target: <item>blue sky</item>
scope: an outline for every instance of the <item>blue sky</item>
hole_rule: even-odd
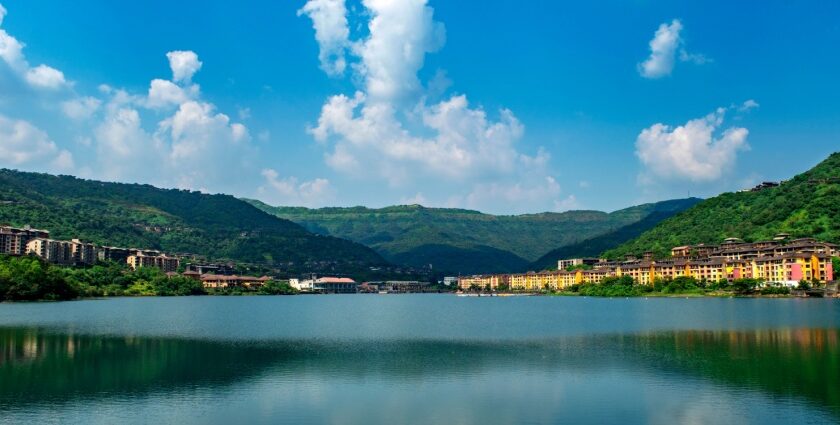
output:
[[[341,0],[222,2],[144,2],[0,0],[0,166],[253,197],[278,205],[333,206],[365,205],[375,207],[405,203],[469,208],[498,214],[585,209],[612,210],[639,203],[692,195],[705,197],[753,185],[762,180],[780,180],[809,168],[840,147],[840,5],[836,2],[693,2],[628,1],[567,3],[552,1],[516,2]]]

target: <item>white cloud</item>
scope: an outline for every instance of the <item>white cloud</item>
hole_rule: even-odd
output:
[[[88,119],[97,111],[101,104],[100,100],[96,98],[87,96],[89,97],[81,97],[62,102],[61,104],[61,108],[64,114],[68,117],[75,120],[83,120]]]
[[[706,182],[718,180],[734,166],[739,151],[748,149],[747,139],[748,133],[747,128],[731,127],[718,134],[719,128],[723,125],[726,109],[721,108],[702,118],[694,119],[681,126],[673,127],[659,123],[641,131],[636,140],[636,154],[646,168],[643,180],[664,179],[688,180],[695,182]]]
[[[427,0],[408,0],[400,2],[380,0],[364,0],[363,4],[371,15],[368,27],[370,35],[367,39],[354,45],[354,52],[362,61],[357,67],[358,71],[366,80],[366,92],[372,101],[395,101],[413,93],[420,88],[417,72],[422,68],[426,53],[434,52],[441,48],[445,42],[445,28],[443,24],[433,20],[433,8],[426,6]]]
[[[260,197],[275,205],[298,205],[310,207],[322,206],[334,196],[334,190],[327,179],[319,178],[309,181],[299,182],[297,178],[293,177],[281,178],[278,172],[273,169],[264,169],[261,173],[264,179],[264,184],[258,188],[258,193]]]
[[[425,205],[429,202],[422,193],[418,192],[413,196],[408,198],[404,198],[399,202],[404,205]]]
[[[123,104],[116,99],[112,99],[108,104],[105,118],[94,130],[99,166],[97,167],[98,177],[110,180],[131,180],[138,181],[145,178],[149,181],[148,177],[157,173],[161,162],[160,147],[156,145],[150,135],[143,129],[139,111]]]
[[[345,51],[349,44],[349,31],[344,0],[309,0],[298,12],[298,16],[305,14],[311,19],[316,33],[315,37],[320,49],[319,58],[321,69],[331,76],[337,76],[342,74],[346,67]]]
[[[58,89],[67,85],[64,75],[61,71],[43,64],[31,68],[23,53],[24,44],[20,42],[4,30],[0,29],[0,57],[19,77],[23,79],[32,87],[40,89]],[[0,24],[1,26],[8,11],[0,5]]]
[[[759,103],[752,99],[748,99],[747,101],[743,102],[743,104],[738,107],[737,111],[742,113],[750,111],[750,110],[758,108],[760,106]]]
[[[166,108],[179,105],[198,97],[199,89],[197,85],[191,85],[186,88],[181,87],[171,81],[159,79],[155,79],[151,81],[148,93],[146,107],[154,109]]]
[[[425,0],[390,1],[363,0],[365,11],[359,15],[367,19],[369,34],[363,39],[350,41],[347,52],[353,59],[354,80],[361,87],[354,95],[339,94],[329,97],[323,106],[317,124],[307,130],[326,150],[325,163],[336,171],[364,179],[384,180],[392,187],[406,187],[430,180],[446,183],[449,191],[448,204],[472,207],[495,205],[493,200],[536,199],[549,209],[560,188],[548,172],[548,155],[542,151],[533,156],[521,153],[515,148],[524,135],[524,127],[511,110],[501,109],[492,116],[482,108],[470,105],[467,95],[455,95],[438,102],[428,101],[442,96],[450,83],[442,70],[425,86],[417,79],[426,54],[441,49],[445,40],[445,27],[433,19],[433,10]]]
[[[432,106],[418,105],[420,117],[425,130],[432,135],[428,137],[417,136],[406,130],[396,115],[397,111],[388,103],[366,104],[364,95],[359,92],[353,99],[340,95],[334,96],[325,104],[317,127],[309,130],[318,141],[326,142],[332,135],[339,138],[335,151],[329,155],[328,164],[341,171],[353,171],[350,165],[357,164],[360,159],[371,166],[378,168],[382,175],[395,183],[405,177],[393,169],[394,162],[417,166],[434,173],[449,176],[462,176],[490,171],[511,173],[519,162],[534,159],[517,153],[512,145],[522,137],[524,128],[508,109],[501,112],[499,121],[489,121],[483,109],[471,109],[465,96],[456,96]]]
[[[43,64],[33,68],[29,69],[26,73],[25,77],[27,82],[34,87],[49,89],[56,89],[60,88],[66,84],[63,72]]]
[[[520,183],[507,184],[501,183],[478,184],[467,196],[465,201],[465,205],[471,208],[479,208],[486,207],[489,203],[498,202],[505,202],[515,204],[521,204],[531,202],[536,202],[546,198],[551,199],[555,198],[561,194],[561,188],[554,178],[550,177],[545,177],[543,181],[535,185],[524,185]]]
[[[662,23],[654,34],[654,38],[649,42],[650,54],[648,58],[638,65],[638,70],[641,76],[646,78],[655,79],[667,76],[671,74],[679,51],[679,60],[683,62],[690,62],[701,65],[712,61],[703,54],[687,52],[684,47],[684,41],[680,34],[683,28],[681,21],[677,18],[668,23]]]
[[[189,83],[196,72],[201,69],[203,63],[198,59],[198,55],[192,51],[171,51],[166,54],[173,74],[173,82]]]
[[[68,171],[73,168],[73,157],[68,151],[60,149],[49,137],[47,133],[26,121],[13,119],[0,115],[0,166],[15,168],[45,170],[47,163],[53,167],[48,170]]]
[[[5,30],[0,29],[0,58],[14,71],[23,76],[27,71],[29,67],[22,53],[23,45],[16,39],[5,32]]]
[[[186,73],[175,71],[181,67],[198,70],[201,63],[193,52],[171,52],[167,56],[172,64],[174,77],[186,85],[180,85],[168,80],[156,79],[151,81],[148,95],[140,96],[106,86],[100,88],[100,92],[110,97],[106,104],[104,118],[94,130],[98,162],[96,169],[107,179],[151,182],[159,185],[197,190],[209,187],[231,190],[231,185],[240,181],[237,177],[246,175],[252,154],[249,131],[244,125],[232,121],[228,115],[216,111],[215,105],[201,100],[198,85],[190,83],[194,70]],[[159,111],[174,108],[173,113],[156,122],[153,128],[143,121],[143,107]]]
[[[555,201],[555,210],[560,212],[573,210],[580,209],[580,204],[575,196],[576,195],[570,195],[565,198],[560,200]]]
[[[702,65],[708,63],[713,62],[711,59],[704,55],[699,53],[689,53],[685,50],[681,48],[679,57],[680,61],[685,62],[689,62],[693,63],[697,65]]]

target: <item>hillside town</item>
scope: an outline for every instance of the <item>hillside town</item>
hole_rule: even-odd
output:
[[[101,246],[75,239],[67,240],[52,239],[48,230],[37,229],[27,226],[20,228],[4,225],[0,229],[0,255],[19,256],[35,256],[48,263],[61,266],[84,267],[103,262],[113,262],[125,264],[133,271],[143,268],[155,268],[170,276],[179,275],[201,281],[204,289],[229,289],[233,288],[256,289],[276,279],[270,276],[252,276],[236,275],[234,264],[215,264],[196,261],[194,256],[186,255],[168,254],[154,249]],[[342,294],[351,293],[411,293],[432,291],[428,282],[412,281],[379,281],[358,283],[350,277],[316,276],[312,274],[304,278],[289,278],[289,285],[300,293]]]
[[[838,246],[811,238],[792,239],[786,234],[779,234],[771,240],[748,243],[736,238],[728,238],[719,245],[689,245],[674,247],[669,258],[656,260],[650,252],[644,253],[641,258],[631,255],[620,261],[612,261],[601,258],[582,258],[558,260],[558,270],[515,274],[478,275],[459,277],[457,286],[462,290],[505,290],[529,292],[548,290],[556,291],[579,284],[598,283],[609,277],[630,276],[636,284],[651,285],[658,280],[668,281],[680,277],[689,277],[704,281],[715,282],[723,280],[756,279],[789,287],[796,287],[800,281],[826,283],[834,280],[832,257],[838,255]]]

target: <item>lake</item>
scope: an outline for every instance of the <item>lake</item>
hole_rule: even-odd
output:
[[[0,304],[0,423],[212,423],[369,424],[535,424],[573,423],[669,424],[682,423],[781,424],[840,423],[840,299],[794,299],[514,297],[465,298],[448,295],[325,295],[321,296],[254,297],[122,298],[51,303]]]

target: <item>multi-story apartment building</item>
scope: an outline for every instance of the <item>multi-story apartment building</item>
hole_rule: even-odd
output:
[[[575,258],[573,259],[564,259],[558,260],[558,270],[564,270],[570,267],[586,265],[591,266],[597,265],[602,260],[595,258]]]
[[[110,246],[103,246],[99,248],[97,253],[99,261],[112,261],[122,263],[126,263],[128,256],[132,254],[132,250],[127,248],[114,247]]]
[[[78,239],[72,239],[70,242],[70,246],[72,261],[75,264],[91,265],[96,263],[98,259],[97,247],[93,244],[84,242]]]
[[[781,235],[774,240],[746,243],[736,239],[728,239],[718,246],[708,245],[680,246],[672,249],[672,258],[657,261],[647,252],[641,260],[631,255],[624,261],[597,261],[592,269],[567,271],[564,266],[556,271],[534,272],[504,275],[481,275],[462,277],[457,282],[462,290],[477,287],[483,289],[490,288],[494,290],[504,285],[514,290],[533,291],[561,289],[575,284],[599,282],[607,276],[629,276],[639,284],[650,285],[659,280],[671,280],[683,276],[709,281],[731,280],[743,278],[753,278],[792,286],[803,280],[825,282],[834,280],[834,272],[831,259],[839,253],[837,245],[817,241],[812,238],[798,239],[785,243],[786,238]],[[576,260],[560,260],[557,266],[585,264]]]
[[[49,239],[49,232],[44,230],[33,229],[28,226],[21,228],[16,228],[9,226],[0,226],[0,254],[15,255],[25,255],[27,250],[27,243],[33,239],[38,238]]]
[[[38,256],[48,262],[56,264],[69,265],[88,265],[96,263],[98,258],[97,255],[96,246],[90,243],[86,243],[76,239],[69,241],[54,240],[45,238],[38,238],[28,241],[26,248],[26,254]]]
[[[165,272],[176,272],[180,264],[180,260],[176,257],[172,257],[154,250],[135,250],[132,255],[127,256],[126,261],[133,270],[143,267],[154,267],[160,269]]]
[[[26,253],[29,255],[35,255],[50,263],[65,265],[70,265],[74,264],[74,259],[72,247],[72,242],[40,238],[29,240],[26,247]]]

